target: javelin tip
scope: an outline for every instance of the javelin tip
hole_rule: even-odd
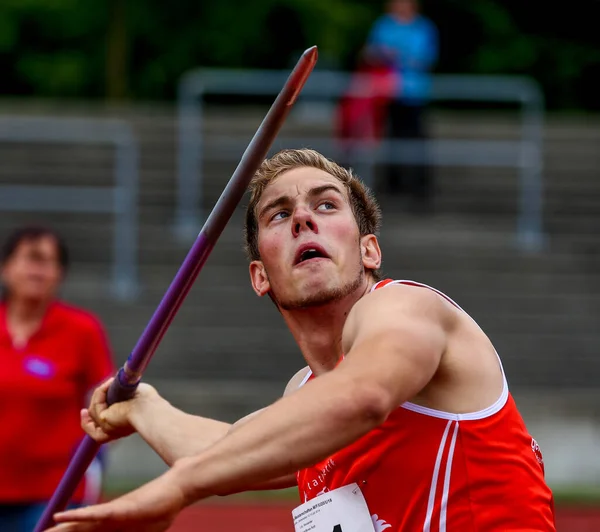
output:
[[[314,46],[304,51],[292,73],[288,81],[294,89],[294,91],[288,100],[286,105],[290,106],[294,104],[298,95],[302,89],[308,78],[313,70],[318,58],[317,46]]]
[[[315,45],[306,50],[303,54],[303,58],[304,57],[314,64],[317,61],[318,57],[318,47]]]

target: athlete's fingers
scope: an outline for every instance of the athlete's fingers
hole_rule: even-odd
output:
[[[110,436],[104,432],[101,427],[98,426],[91,417],[87,409],[82,409],[81,414],[81,426],[84,431],[91,437],[99,443],[105,443],[110,440]]]
[[[100,416],[101,412],[108,408],[107,397],[108,390],[114,378],[108,379],[94,390],[90,402],[89,411],[90,415],[98,425],[101,425],[101,421]]]
[[[125,402],[117,403],[109,407],[100,413],[100,424],[102,428],[108,432],[112,429],[121,429],[129,427],[128,414],[130,406],[130,402],[126,401]]]
[[[127,518],[128,512],[127,504],[122,501],[113,501],[111,502],[90,506],[83,508],[79,508],[56,513],[53,517],[56,522],[60,523],[106,521],[117,521],[121,518]]]

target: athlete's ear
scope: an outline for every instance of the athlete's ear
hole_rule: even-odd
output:
[[[365,269],[370,270],[375,270],[380,268],[382,260],[382,255],[376,235],[371,234],[361,237],[361,248],[362,262]]]
[[[267,294],[270,290],[270,283],[265,269],[262,261],[257,260],[250,263],[249,268],[250,277],[252,286],[255,292],[258,296],[262,297]]]

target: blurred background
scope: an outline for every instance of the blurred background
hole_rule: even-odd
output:
[[[600,357],[600,175],[600,71],[599,2],[592,0],[550,6],[547,2],[422,0],[419,12],[427,21],[427,42],[401,56],[378,54],[386,37],[376,28],[389,4],[379,0],[225,0],[205,2],[38,0],[5,0],[0,3],[0,238],[22,224],[43,223],[65,235],[73,260],[62,294],[64,299],[95,312],[107,330],[117,364],[121,366],[149,320],[282,83],[304,49],[318,44],[319,64],[272,149],[312,147],[355,168],[377,193],[385,215],[381,237],[385,276],[425,282],[447,293],[473,316],[492,339],[503,361],[509,383],[529,428],[544,452],[547,479],[556,494],[559,511],[595,506],[600,497]],[[251,292],[242,245],[242,204],[229,224],[159,348],[145,376],[166,398],[187,411],[232,421],[275,400],[289,378],[304,362],[273,305]],[[133,487],[165,470],[161,461],[136,437],[111,446],[105,487],[109,495]],[[596,530],[591,510],[583,510],[560,530]],[[373,130],[356,127],[364,118]]]

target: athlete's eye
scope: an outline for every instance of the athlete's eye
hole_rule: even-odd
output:
[[[335,205],[331,202],[329,201],[325,201],[318,205],[320,206],[316,207],[320,210],[330,210],[335,209]]]
[[[290,215],[286,212],[288,211],[278,211],[278,212],[274,214],[271,218],[271,221],[275,221],[280,220],[285,218]]]

